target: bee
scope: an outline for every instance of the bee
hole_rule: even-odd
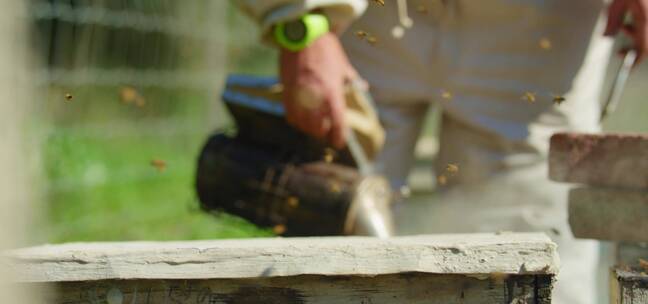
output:
[[[564,96],[558,95],[552,95],[552,99],[554,104],[559,105],[563,103],[566,99]]]
[[[363,39],[367,37],[368,37],[369,34],[365,31],[359,30],[355,32],[355,35],[361,39]]]
[[[150,165],[154,167],[160,172],[162,172],[166,170],[166,166],[167,166],[165,161],[160,159],[153,159],[152,161],[151,159]]]
[[[453,96],[454,95],[450,92],[446,90],[442,90],[441,93],[441,97],[445,100],[449,101],[452,100]]]
[[[451,163],[446,165],[446,171],[452,174],[454,174],[458,173],[459,169],[459,166],[457,164],[453,164]]]
[[[146,105],[146,101],[143,97],[139,96],[135,101],[135,105],[140,108],[144,107]]]
[[[69,93],[66,93],[64,96],[66,100],[67,101],[71,101],[73,99],[73,95]]]
[[[540,48],[541,48],[544,50],[548,50],[552,49],[552,41],[547,38],[542,38],[541,40],[540,38],[539,44]]]
[[[278,235],[282,235],[286,230],[286,226],[282,224],[278,224],[273,227],[273,232]]]
[[[145,98],[141,95],[137,89],[131,86],[123,86],[120,90],[119,94],[120,100],[122,104],[134,104],[138,107],[143,107],[146,103],[146,102]]]
[[[120,90],[119,94],[120,100],[123,104],[128,104],[133,103],[139,94],[137,93],[136,89],[130,86],[125,86],[120,89]]]
[[[437,181],[438,185],[439,185],[443,186],[447,184],[447,179],[446,175],[442,174],[437,177]]]
[[[373,0],[373,2],[379,4],[381,6],[385,6],[385,1],[383,0]]]
[[[528,101],[530,103],[534,103],[536,100],[536,94],[531,92],[525,92],[523,96],[522,95],[522,99]]]
[[[360,39],[366,39],[366,40],[369,44],[374,45],[378,42],[378,40],[375,36],[371,35],[367,32],[362,30],[359,30],[355,32],[355,35]]]
[[[428,14],[428,12],[429,12],[427,7],[426,6],[421,4],[422,5],[418,5],[416,9],[417,11],[418,12],[422,14]]]
[[[283,92],[284,86],[283,88],[283,84],[279,83],[273,85],[269,88],[269,92],[273,94],[278,94],[282,92]]]
[[[287,202],[289,206],[293,208],[297,208],[299,205],[299,199],[297,197],[291,196],[287,198]]]
[[[556,228],[551,228],[550,230],[554,235],[559,236],[561,235],[560,231]]]
[[[330,163],[333,162],[334,159],[336,154],[335,150],[334,150],[330,148],[326,148],[324,152],[324,154],[323,158],[326,163]]]
[[[341,187],[339,183],[333,181],[333,182],[330,183],[330,188],[331,192],[336,193],[340,193],[341,191]]]

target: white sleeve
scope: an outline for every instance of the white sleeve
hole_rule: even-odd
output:
[[[328,17],[333,31],[340,33],[345,30],[352,21],[363,13],[367,6],[367,0],[233,0],[233,2],[256,21],[260,25],[264,38],[272,26],[279,22],[296,18],[303,15],[312,10],[319,9]]]

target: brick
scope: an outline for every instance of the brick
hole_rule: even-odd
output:
[[[552,135],[549,158],[549,179],[560,182],[578,183],[590,185],[644,189],[648,189],[648,134],[638,135],[607,134],[603,135],[566,133]]]
[[[642,242],[648,241],[648,191],[612,189],[602,189],[586,187],[571,190],[569,194],[569,221],[574,237],[583,238],[617,241]]]

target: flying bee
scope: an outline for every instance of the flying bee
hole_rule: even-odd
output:
[[[554,104],[559,105],[563,103],[566,99],[564,96],[552,94],[552,99]]]
[[[66,93],[64,96],[66,100],[67,101],[71,101],[73,99],[73,95],[69,93]]]
[[[385,6],[385,1],[383,0],[373,0],[373,2],[379,4],[381,6]]]
[[[297,208],[299,205],[299,199],[297,197],[291,196],[287,198],[287,202],[290,207],[293,208]]]
[[[416,9],[417,11],[418,12],[422,14],[428,14],[428,12],[429,12],[427,7],[426,6],[421,4],[422,5],[418,5]]]
[[[122,104],[134,104],[138,107],[143,107],[146,103],[145,99],[135,87],[129,86],[123,86],[119,92],[119,97]]]
[[[552,41],[547,38],[542,38],[541,40],[540,38],[539,44],[540,48],[541,48],[544,50],[550,50],[552,47]]]
[[[453,96],[454,95],[450,92],[446,90],[442,90],[441,92],[441,96],[444,100],[448,100],[448,101],[452,100]]]
[[[326,163],[330,163],[333,162],[334,158],[335,158],[336,152],[335,150],[330,148],[326,148],[324,152],[324,154],[323,158]]]
[[[139,96],[138,97],[135,101],[135,105],[140,108],[144,107],[146,105],[146,101],[143,97]]]
[[[152,161],[151,159],[150,165],[154,167],[160,172],[162,172],[166,170],[166,163],[164,160],[158,159],[153,159]]]
[[[330,184],[330,191],[333,193],[340,193],[342,189],[341,190],[341,186],[338,182],[332,181]]]
[[[560,230],[559,230],[556,228],[550,228],[550,230],[554,235],[559,236],[561,235]]]
[[[446,185],[447,183],[447,177],[443,174],[442,174],[437,177],[437,183],[442,186]]]
[[[359,39],[366,39],[366,40],[369,44],[374,45],[378,42],[378,39],[374,36],[365,31],[359,30],[360,31],[356,31],[355,34]]]
[[[125,86],[120,89],[119,93],[120,101],[124,104],[129,104],[135,102],[136,99],[139,94],[135,88],[131,86]]]
[[[273,232],[278,235],[284,234],[286,230],[286,226],[282,224],[278,224],[273,227]]]
[[[446,171],[452,174],[455,174],[459,172],[459,168],[458,164],[453,164],[451,163],[446,165]]]
[[[355,35],[361,39],[363,39],[367,37],[368,37],[369,34],[365,31],[359,30],[355,32]]]
[[[536,100],[536,94],[531,92],[525,92],[523,96],[522,95],[522,99],[528,101],[530,103],[534,103]]]

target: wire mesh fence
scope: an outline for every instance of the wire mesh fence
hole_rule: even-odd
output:
[[[45,188],[43,200],[47,209],[49,227],[46,240],[55,242],[84,240],[185,239],[263,235],[269,234],[233,217],[213,217],[199,212],[193,189],[195,162],[199,149],[210,132],[227,124],[227,116],[219,105],[219,95],[226,72],[275,73],[276,54],[260,44],[256,26],[239,13],[228,0],[26,0],[30,45],[35,56],[31,66],[37,67],[33,74],[38,96],[36,107],[28,114],[31,126],[42,138],[41,154]],[[612,130],[644,130],[646,108],[641,89],[632,89],[632,79],[625,103],[608,123]],[[646,67],[634,77],[635,88],[642,88]]]
[[[227,216],[213,217],[200,213],[193,190],[194,163],[201,145],[211,131],[228,123],[227,116],[219,105],[218,96],[226,71],[272,73],[275,54],[259,45],[255,26],[238,13],[227,0],[30,0],[28,4],[31,46],[36,56],[35,81],[42,95],[32,116],[33,125],[43,137],[42,149],[48,220],[51,228],[46,236],[49,241],[136,239],[184,239],[262,235],[266,233],[239,220]]]

